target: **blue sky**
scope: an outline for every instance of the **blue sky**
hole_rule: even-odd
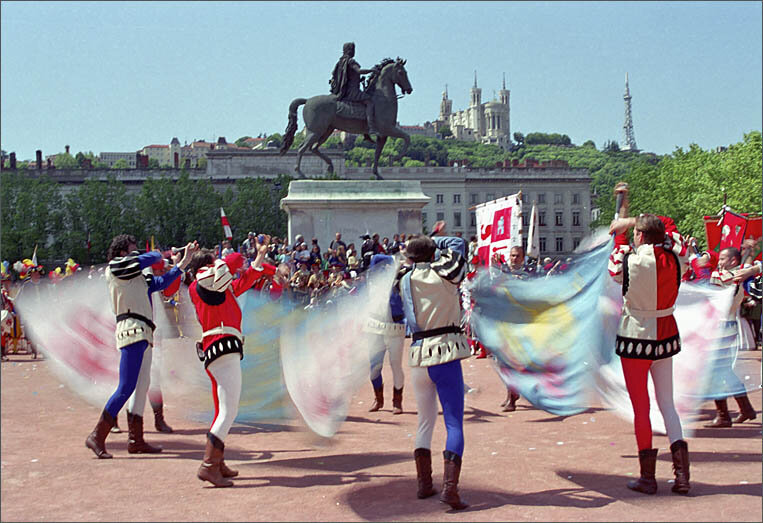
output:
[[[37,148],[50,155],[70,145],[72,151],[135,151],[149,144],[166,144],[176,136],[181,142],[225,136],[229,143],[244,135],[284,132],[290,100],[328,92],[328,79],[345,41],[356,41],[356,61],[368,68],[385,56],[405,58],[414,92],[400,101],[399,121],[406,126],[436,119],[445,83],[456,111],[467,107],[475,69],[485,102],[500,88],[503,72],[511,93],[511,131],[567,133],[577,145],[591,138],[599,148],[610,138],[623,143],[625,73],[629,73],[635,137],[639,148],[664,155],[694,142],[706,149],[741,141],[745,132],[762,129],[761,2],[107,2],[1,2],[0,7],[0,146],[20,159],[32,159]]]

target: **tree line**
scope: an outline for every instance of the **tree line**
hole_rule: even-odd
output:
[[[224,208],[232,227],[235,242],[243,241],[249,231],[285,236],[287,227],[286,213],[279,208],[280,200],[287,195],[290,176],[280,176],[274,180],[258,179],[241,179],[221,193],[215,189],[209,179],[192,179],[182,168],[177,179],[164,175],[148,178],[137,193],[129,192],[124,184],[112,176],[105,180],[87,179],[83,184],[68,192],[47,174],[37,177],[30,176],[26,170],[4,171],[0,172],[2,220],[1,258],[10,262],[31,257],[36,245],[38,262],[50,269],[71,257],[80,264],[105,263],[107,249],[112,238],[118,234],[127,233],[135,235],[141,241],[154,237],[155,245],[165,247],[183,245],[194,238],[207,248],[216,245],[223,239],[219,208]]]

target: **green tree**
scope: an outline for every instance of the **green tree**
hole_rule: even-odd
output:
[[[620,148],[619,143],[615,140],[610,140],[604,143],[603,150],[606,152],[619,152]]]
[[[514,134],[513,132],[513,138],[515,142],[519,145],[524,145],[525,139],[524,135],[523,134],[519,132],[515,132]]]
[[[596,149],[596,147],[595,142],[591,140],[586,140],[582,145],[582,147]]]
[[[112,165],[112,169],[127,169],[130,167],[129,166],[128,162],[124,159],[119,159]]]
[[[127,187],[112,174],[104,181],[89,178],[75,190],[69,193],[64,200],[64,210],[61,223],[55,234],[57,252],[60,259],[71,257],[83,263],[102,263],[106,261],[107,250],[112,238],[117,235],[126,233],[135,235],[139,242],[145,241],[141,217],[136,215],[133,199],[128,196]],[[89,231],[92,247],[88,261],[86,243]]]
[[[244,141],[251,138],[251,136],[247,135],[241,137],[234,142],[237,146],[241,147],[245,147],[248,145],[243,142],[246,142]]]
[[[58,153],[55,158],[54,164],[56,168],[61,169],[75,169],[79,167],[79,164],[76,158],[70,154],[65,152],[63,153]]]
[[[449,126],[445,125],[440,128],[439,134],[440,134],[442,138],[447,138],[453,136],[453,134]]]
[[[149,158],[148,163],[148,168],[151,169],[159,169],[160,165],[158,160],[154,158]]]
[[[2,225],[2,238],[0,242],[3,259],[8,260],[11,264],[18,260],[31,257],[36,245],[38,246],[37,255],[39,262],[47,262],[52,256],[55,250],[49,243],[50,236],[54,235],[60,218],[61,198],[57,183],[46,175],[40,176],[28,175],[25,171],[1,171],[0,178],[2,189],[0,193],[0,202]]]

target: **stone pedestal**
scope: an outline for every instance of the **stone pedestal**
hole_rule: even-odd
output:
[[[362,242],[361,235],[378,233],[381,239],[386,236],[391,240],[394,234],[401,233],[410,234],[422,232],[421,210],[431,199],[422,192],[420,181],[342,181],[297,180],[290,183],[287,197],[281,200],[281,207],[288,213],[288,239],[291,244],[297,235],[302,234],[309,246],[311,238],[317,238],[322,250],[326,250],[338,231],[346,244],[354,243],[358,251]]]

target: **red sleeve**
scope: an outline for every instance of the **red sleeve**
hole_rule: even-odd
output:
[[[669,234],[674,232],[677,233],[679,232],[672,218],[667,217],[663,216],[657,216],[663,223],[665,227],[665,233]]]
[[[165,297],[170,297],[178,291],[182,278],[183,280],[182,276],[177,278],[166,288],[162,291]]]
[[[262,275],[266,274],[266,269],[263,265],[263,270],[261,271],[256,270],[250,265],[239,278],[233,281],[231,285],[231,289],[235,296],[238,297],[253,286]]]
[[[618,247],[616,246],[628,245],[628,242],[627,237],[625,232],[622,233],[615,236],[615,246]]]

